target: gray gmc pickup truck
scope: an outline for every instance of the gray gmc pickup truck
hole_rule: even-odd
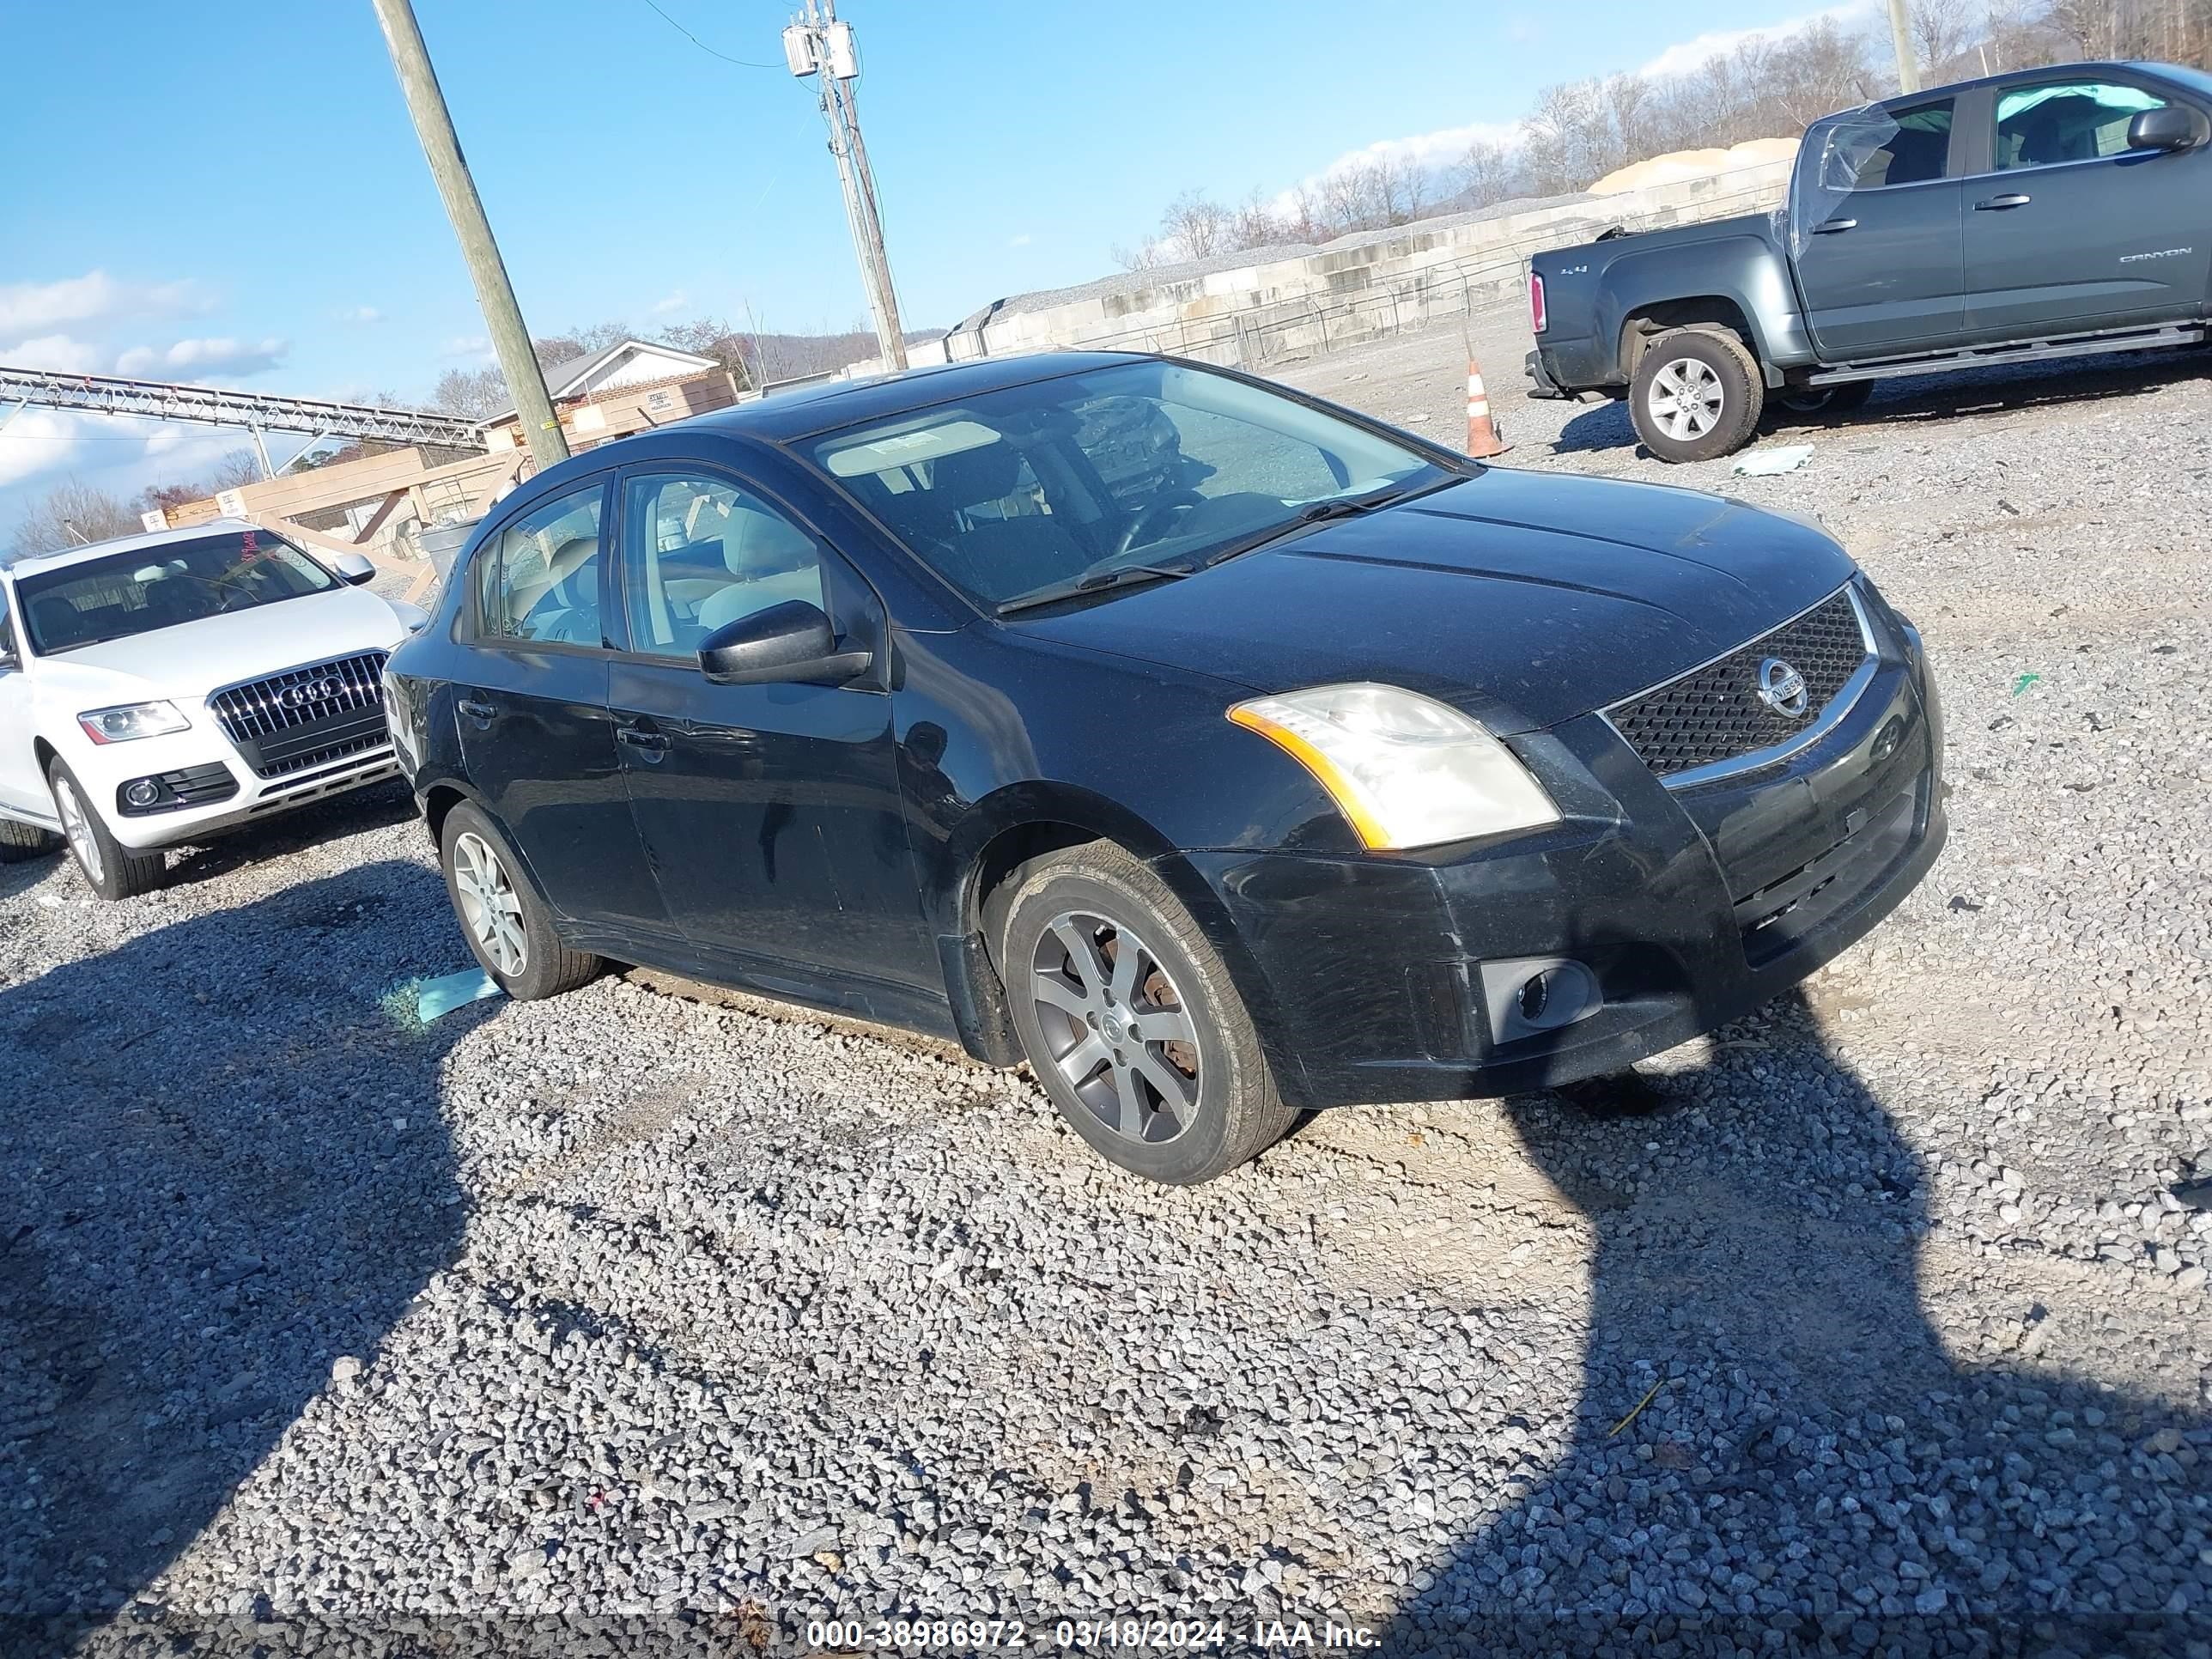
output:
[[[1637,234],[1609,232],[1595,241],[1534,256],[1528,290],[1537,348],[1527,359],[1534,398],[1626,397],[1636,431],[1650,453],[1669,463],[1712,459],[1750,441],[1770,397],[1798,411],[1856,408],[1881,379],[2009,362],[2197,343],[2206,337],[2212,236],[2212,75],[2169,64],[2096,63],[2017,72],[1906,95],[1823,118],[1806,131],[1785,202],[1776,212]]]

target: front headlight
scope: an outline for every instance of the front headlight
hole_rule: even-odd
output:
[[[189,728],[190,722],[171,702],[164,701],[117,706],[82,712],[77,716],[82,728],[95,744],[105,744],[181,732]]]
[[[1547,793],[1515,756],[1477,722],[1438,701],[1396,687],[1371,682],[1321,687],[1240,702],[1227,710],[1227,718],[1271,739],[1299,761],[1327,791],[1370,850],[1405,849],[1556,823],[1561,816]]]

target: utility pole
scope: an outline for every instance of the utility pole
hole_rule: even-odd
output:
[[[568,458],[568,451],[501,258],[460,148],[410,0],[372,0],[421,143],[469,268],[494,349],[515,404],[529,447],[540,470]]]
[[[1899,86],[1902,92],[1911,93],[1920,90],[1922,84],[1911,37],[1908,0],[1887,0]]]
[[[787,66],[795,77],[819,75],[819,104],[829,133],[829,146],[836,162],[849,223],[884,363],[894,370],[908,367],[902,330],[884,239],[873,177],[860,133],[852,84],[860,74],[857,48],[850,25],[835,18],[833,0],[805,0],[805,9],[783,32]]]

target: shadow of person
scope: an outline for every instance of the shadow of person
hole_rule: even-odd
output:
[[[1601,1112],[1556,1093],[1516,1098],[1508,1108],[1522,1146],[1595,1233],[1580,1403],[1568,1446],[1521,1500],[1454,1548],[1390,1622],[1389,1653],[1790,1652],[2183,1653],[2212,1635],[2212,1435],[2203,1419],[2157,1400],[2093,1383],[2016,1350],[1994,1358],[1956,1352],[1923,1310],[1936,1274],[1961,1275],[1930,1255],[1981,1261],[1948,1240],[1929,1243],[1925,1174],[1877,1097],[1824,1042],[1801,995],[1794,993],[1726,1030],[1711,1066],[1625,1085],[1629,1111]],[[2094,1324],[2100,1292],[2085,1285],[2085,1312],[2067,1315]],[[1594,1085],[1579,1092],[1622,1106],[1621,1090]]]
[[[433,1275],[455,1258],[465,1213],[441,1105],[440,1065],[453,1042],[496,1009],[479,1003],[422,1029],[379,1006],[394,981],[466,963],[438,876],[416,864],[372,863],[237,908],[192,917],[0,988],[0,1647],[52,1651],[131,1599],[188,1545],[319,1390],[344,1355],[373,1365],[380,1341]]]

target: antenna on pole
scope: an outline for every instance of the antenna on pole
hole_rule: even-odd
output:
[[[836,163],[849,223],[884,363],[891,370],[907,368],[903,333],[884,243],[875,183],[860,131],[852,86],[860,74],[858,48],[851,25],[834,16],[834,0],[807,0],[804,9],[784,30],[782,39],[787,64],[794,77],[819,76],[819,105],[829,135],[829,146]]]

